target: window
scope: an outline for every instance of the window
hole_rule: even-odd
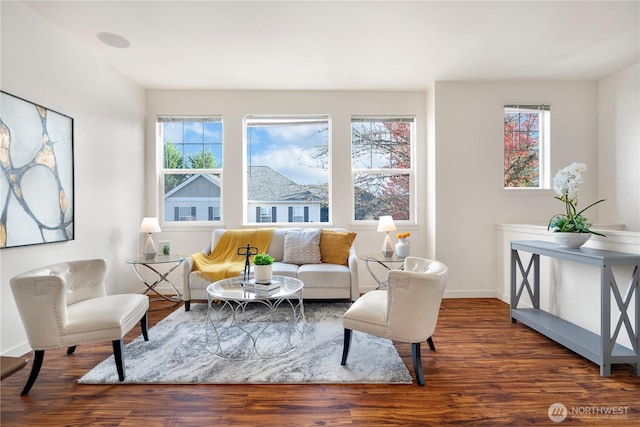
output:
[[[308,222],[329,222],[329,148],[330,120],[328,116],[246,116],[244,122],[245,134],[247,186],[245,197],[247,223]]]
[[[289,208],[288,222],[309,222],[309,206],[294,206]]]
[[[189,207],[179,206],[174,206],[174,221],[193,221],[196,216],[196,207],[194,206]]]
[[[277,222],[277,207],[256,207],[256,222],[261,223],[266,223]]]
[[[550,115],[550,109],[549,105],[529,106],[507,105],[504,109],[504,188],[549,188],[550,184],[549,178],[548,155]]]
[[[412,184],[414,175],[411,156],[415,130],[415,119],[404,117],[355,117],[351,120],[352,142],[352,169],[354,188],[354,220],[375,220],[384,215],[391,215],[394,220],[411,220],[412,204]]]
[[[209,206],[208,211],[208,220],[211,221],[219,221],[220,219],[220,209],[219,207],[215,207]]]
[[[157,139],[162,148],[162,164],[161,173],[163,222],[197,221],[220,221],[222,175],[222,120],[218,117],[157,117]]]

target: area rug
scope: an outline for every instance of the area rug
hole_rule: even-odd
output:
[[[385,339],[354,331],[347,366],[340,365],[343,340],[342,316],[348,307],[347,303],[325,303],[316,302],[304,304],[305,319],[303,334],[296,348],[285,355],[264,359],[253,356],[249,360],[236,361],[219,358],[208,350],[206,332],[207,304],[193,304],[189,313],[180,308],[149,330],[149,341],[145,342],[141,335],[125,347],[124,354],[126,377],[124,382],[118,381],[114,357],[108,358],[78,380],[80,384],[252,384],[347,383],[412,383],[412,377],[390,340]],[[278,345],[287,339],[275,334],[268,339]]]

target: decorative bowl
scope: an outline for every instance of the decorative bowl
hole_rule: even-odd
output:
[[[562,247],[575,249],[579,248],[584,244],[591,238],[592,234],[590,233],[583,233],[561,232],[553,232],[552,236],[555,242]]]

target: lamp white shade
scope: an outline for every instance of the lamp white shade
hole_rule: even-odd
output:
[[[380,216],[377,231],[380,232],[384,232],[395,231],[396,229],[392,216]]]
[[[382,254],[386,257],[390,257],[393,255],[394,249],[389,235],[389,231],[395,231],[396,229],[392,216],[380,216],[377,231],[380,232],[385,232],[385,238],[383,242],[382,249]]]
[[[146,259],[153,259],[157,253],[157,249],[151,233],[156,232],[161,232],[160,226],[157,218],[153,217],[145,217],[142,222],[139,231],[149,233],[143,249],[143,254]]]
[[[157,218],[155,217],[144,217],[140,226],[140,228],[139,232],[144,232],[148,233],[157,232],[161,232],[161,229]]]

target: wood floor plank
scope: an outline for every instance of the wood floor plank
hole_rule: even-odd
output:
[[[220,425],[253,426],[409,426],[463,424],[477,426],[526,425],[555,425],[624,426],[640,424],[640,378],[635,376],[632,366],[614,365],[611,377],[601,378],[598,366],[519,323],[510,323],[508,305],[496,299],[444,299],[434,339],[437,350],[433,352],[423,343],[422,357],[426,386],[377,384],[241,385],[78,385],[79,378],[112,353],[111,343],[79,347],[73,355],[67,355],[64,349],[47,351],[40,376],[28,396],[18,396],[30,372],[31,365],[1,382],[1,409],[0,422],[3,426],[142,426],[209,426]],[[551,422],[547,412],[552,403],[563,403],[571,414],[561,425]],[[586,417],[585,410],[624,408],[624,418]],[[395,343],[400,354],[412,373],[410,344]],[[150,311],[150,327],[170,313],[166,310]],[[141,333],[136,327],[124,340],[127,344]]]

